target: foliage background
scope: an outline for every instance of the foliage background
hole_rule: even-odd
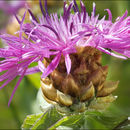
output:
[[[15,80],[0,91],[0,129],[13,129],[20,128],[23,121],[26,116],[27,115],[31,114],[36,113],[40,110],[38,110],[38,105],[36,102],[36,97],[38,89],[40,85],[40,72],[39,74],[35,74],[30,76],[25,77],[21,83],[14,97],[10,107],[7,106],[8,101],[14,86],[16,83],[17,79]],[[115,107],[119,108],[119,113],[121,113],[125,115],[130,116],[130,65],[130,60],[123,60],[112,57],[105,54],[103,54],[103,57],[102,62],[105,66],[107,64],[109,66],[109,70],[108,79],[115,80],[119,80],[120,82],[119,86],[114,95],[118,95],[118,96],[117,100],[110,106],[110,108],[113,112],[114,110],[112,106],[117,106]],[[118,16],[122,16],[126,9],[127,9],[129,13],[128,15],[130,15],[130,1],[122,0],[123,1],[111,0],[107,1],[101,0],[93,1],[83,0],[86,4],[87,10],[89,13],[89,15],[92,10],[92,3],[95,2],[96,4],[96,14],[100,13],[101,18],[105,14],[107,17],[107,13],[103,11],[105,10],[103,9],[109,8],[112,12],[114,21]],[[59,4],[58,0],[54,3],[53,8],[50,8],[51,12],[52,11],[54,7],[55,11],[57,8],[57,4]],[[1,17],[2,13],[0,13]],[[4,26],[2,25],[0,25],[0,26]]]

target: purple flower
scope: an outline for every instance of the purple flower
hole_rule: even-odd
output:
[[[95,4],[93,4],[93,11],[91,17],[86,13],[85,8],[82,2],[81,3],[81,13],[77,10],[78,14],[80,14],[78,18],[82,20],[80,22],[82,26],[83,27],[86,27],[86,31],[84,31],[84,37],[79,40],[77,45],[82,46],[92,46],[100,50],[101,51],[113,56],[120,58],[127,59],[125,58],[130,57],[130,43],[129,45],[130,37],[130,30],[129,32],[130,26],[130,17],[127,17],[127,10],[125,13],[122,17],[118,17],[115,23],[112,23],[112,15],[110,10],[108,9],[106,9],[109,15],[109,19],[107,20],[105,20],[105,16],[100,20],[98,20],[99,15],[95,16]],[[119,53],[123,55],[125,55],[124,56],[114,53],[115,52]],[[84,30],[83,28],[82,29]],[[112,51],[109,51],[110,50]]]
[[[91,16],[89,16],[84,5],[82,1],[80,1],[81,11],[80,13],[79,9],[75,0],[68,5],[64,2],[63,16],[59,16],[55,13],[49,15],[47,8],[47,1],[45,0],[45,10],[43,7],[40,0],[40,6],[43,16],[38,19],[34,17],[34,16],[30,9],[28,9],[29,13],[32,18],[30,23],[23,24],[26,12],[25,13],[23,18],[21,21],[16,17],[20,25],[19,37],[17,37],[5,34],[0,36],[0,38],[4,40],[7,44],[7,48],[0,49],[0,57],[5,58],[0,65],[0,71],[6,72],[0,76],[0,81],[5,81],[0,88],[2,88],[12,81],[16,76],[20,76],[20,77],[15,87],[11,97],[9,101],[9,105],[16,90],[24,75],[35,73],[40,71],[43,73],[42,78],[47,77],[58,65],[62,56],[65,58],[65,63],[67,71],[67,74],[69,74],[71,69],[71,59],[69,55],[76,52],[76,48],[79,47],[91,46],[96,48],[103,52],[113,56],[125,59],[130,56],[130,44],[129,46],[130,38],[130,17],[126,18],[127,14],[127,10],[122,17],[118,18],[115,23],[112,23],[112,17],[111,13],[109,9],[105,10],[109,13],[109,19],[105,21],[105,15],[102,19],[98,19],[99,15],[95,16],[95,4],[93,4],[93,10]],[[51,58],[51,62],[46,69],[42,62],[44,58]],[[37,66],[30,68],[29,69],[29,65],[34,62],[38,62]],[[23,37],[21,33],[25,33],[27,36],[27,38]],[[115,52],[116,52],[125,56],[117,55]],[[74,11],[74,13],[71,13],[72,8]]]
[[[12,14],[17,13],[17,12],[20,8],[25,6],[25,0],[18,1],[14,0],[9,1],[7,0],[1,0],[0,3],[0,9],[7,13],[8,14]]]
[[[5,72],[4,74],[0,76],[0,81],[5,81],[0,88],[0,89],[7,85],[10,82],[17,76],[21,76],[20,77],[14,89],[8,104],[9,105],[16,90],[24,76],[25,75],[31,74],[34,73],[39,72],[39,70],[38,66],[32,67],[30,69],[29,65],[34,62],[37,62],[43,60],[43,57],[49,58],[49,49],[41,45],[44,43],[40,43],[36,42],[36,44],[35,44],[31,42],[27,39],[23,37],[22,36],[22,27],[26,12],[25,13],[23,18],[22,21],[19,21],[21,26],[20,33],[19,32],[19,37],[14,36],[5,34],[0,36],[0,38],[4,40],[5,41],[7,45],[6,47],[2,49],[1,47],[0,52],[0,57],[2,58],[6,58],[2,61],[0,61],[0,72]]]

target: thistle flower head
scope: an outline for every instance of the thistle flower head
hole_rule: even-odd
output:
[[[29,8],[28,11],[31,17],[31,23],[23,24],[26,13],[26,11],[21,21],[16,17],[20,25],[19,37],[17,37],[5,34],[0,36],[7,44],[6,48],[0,49],[0,57],[5,58],[2,62],[1,60],[0,71],[6,72],[0,76],[0,81],[5,81],[0,88],[2,88],[12,81],[16,76],[20,76],[19,80],[16,85],[9,102],[9,105],[16,89],[24,76],[25,75],[35,73],[40,71],[43,73],[41,78],[45,78],[52,73],[51,79],[56,79],[53,72],[57,67],[58,72],[54,74],[59,74],[61,77],[61,79],[69,75],[71,81],[68,81],[68,77],[65,82],[71,82],[70,84],[75,83],[76,77],[73,80],[73,75],[76,71],[77,64],[78,66],[77,73],[81,73],[82,66],[79,66],[83,63],[85,70],[86,64],[86,58],[89,66],[89,62],[94,64],[89,69],[97,74],[98,78],[93,84],[99,87],[99,82],[104,84],[107,72],[107,67],[103,68],[100,63],[100,51],[104,52],[108,54],[116,57],[125,59],[130,56],[130,47],[129,43],[130,39],[130,34],[129,17],[126,18],[127,14],[127,10],[123,16],[118,18],[114,24],[112,21],[112,16],[110,10],[106,9],[109,15],[109,19],[107,20],[105,19],[105,15],[102,19],[98,19],[99,15],[95,16],[95,2],[93,5],[93,10],[91,16],[89,16],[84,5],[82,1],[80,1],[81,11],[80,10],[75,0],[74,0],[68,4],[64,0],[63,15],[58,16],[57,13],[49,14],[47,8],[47,0],[44,3],[45,7],[43,8],[41,0],[39,2],[41,10],[43,16],[37,19]],[[80,76],[81,83],[85,81],[86,85],[90,85],[92,78],[89,74],[90,81],[88,83],[88,78],[84,80],[87,72],[83,72],[84,76],[83,75],[83,80]],[[37,66],[29,68],[29,65],[34,62],[38,62]],[[24,32],[27,37],[22,36]],[[122,55],[115,54],[115,52],[122,54]],[[102,81],[99,80],[100,76],[101,76]],[[74,9],[74,13],[70,12]],[[103,70],[105,72],[100,75]],[[92,54],[89,54],[89,49]],[[74,62],[81,62],[78,64]],[[44,58],[45,62],[42,62]],[[63,89],[60,91],[64,91]]]

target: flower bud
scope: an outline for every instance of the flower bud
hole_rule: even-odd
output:
[[[50,76],[44,79],[41,79],[41,85],[44,96],[47,102],[48,102],[57,106],[56,108],[61,112],[75,112],[82,112],[86,110],[87,109],[101,109],[105,108],[104,105],[108,106],[110,102],[114,101],[115,98],[112,95],[112,99],[109,95],[117,88],[118,84],[118,82],[106,81],[106,79],[108,71],[108,66],[102,66],[101,63],[101,51],[100,53],[97,49],[90,47],[86,47],[82,48],[82,47],[77,49],[78,51],[77,53],[73,54],[70,56],[72,64],[70,74],[67,74],[65,68],[65,63],[64,65],[65,59],[63,55],[62,54],[60,62],[58,66],[50,75]],[[45,59],[45,62],[49,64],[51,61]],[[104,97],[108,96],[108,98]]]

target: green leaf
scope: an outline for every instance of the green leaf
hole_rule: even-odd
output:
[[[74,129],[66,126],[60,126],[56,128],[58,129],[56,130],[72,130]]]
[[[125,119],[126,119],[126,116],[119,116],[121,117],[117,116],[107,116],[103,115],[97,119],[99,121],[103,123],[101,124],[103,124],[109,128],[109,129],[113,129],[114,128],[119,124]]]
[[[42,119],[41,122],[43,122],[39,125],[38,129],[46,129],[50,127],[56,122],[62,118],[63,116],[57,112],[55,108],[52,109],[48,112],[47,113],[45,119]]]
[[[129,129],[130,130],[130,120],[128,118],[124,120],[113,129],[116,129],[121,130],[125,130]]]
[[[96,118],[92,116],[88,116],[90,115],[86,116],[85,117],[85,121],[83,126],[82,129],[107,129],[107,127],[103,124],[101,123],[103,122],[98,121],[97,118]]]
[[[52,129],[56,129],[58,126],[58,129],[61,125],[62,127],[65,126],[63,127],[74,128],[72,129],[76,128],[75,129],[80,127],[80,123],[81,125],[83,121],[82,118],[83,120],[83,114],[78,114],[80,115],[75,115],[65,116],[53,125],[49,128]]]
[[[24,121],[22,125],[22,128],[27,129],[31,128],[35,123],[36,121],[40,119],[43,115],[43,113],[38,114],[28,115]]]
[[[25,120],[24,121],[23,125],[22,126],[23,129],[30,129],[28,128],[33,129],[46,129],[48,128],[60,119],[63,117],[54,109],[56,108],[52,108],[43,113],[35,115],[31,115],[27,116]]]
[[[89,128],[94,129],[93,126],[97,127],[95,128],[103,127],[105,126],[107,130],[108,129],[112,129],[119,125],[119,124],[127,118],[127,116],[119,114],[117,115],[113,114],[111,110],[111,112],[109,111],[100,112],[94,111],[88,111],[84,114],[88,117],[85,119],[88,125],[85,126],[89,129],[91,129]]]
[[[119,130],[130,130],[130,124],[123,126],[116,128]]]
[[[121,129],[130,127],[130,122],[123,122],[127,119],[128,120],[127,116],[122,115],[121,113],[119,114],[118,108],[117,110],[118,114],[116,114],[115,109],[113,112],[109,110],[110,111],[104,111],[100,112],[95,110],[87,110],[86,112],[79,114],[75,113],[75,114],[68,115],[64,115],[64,116],[58,113],[56,109],[54,107],[50,109],[49,109],[43,113],[40,114],[27,116],[22,126],[23,129],[57,129],[55,128],[62,129],[112,129],[119,128]]]

